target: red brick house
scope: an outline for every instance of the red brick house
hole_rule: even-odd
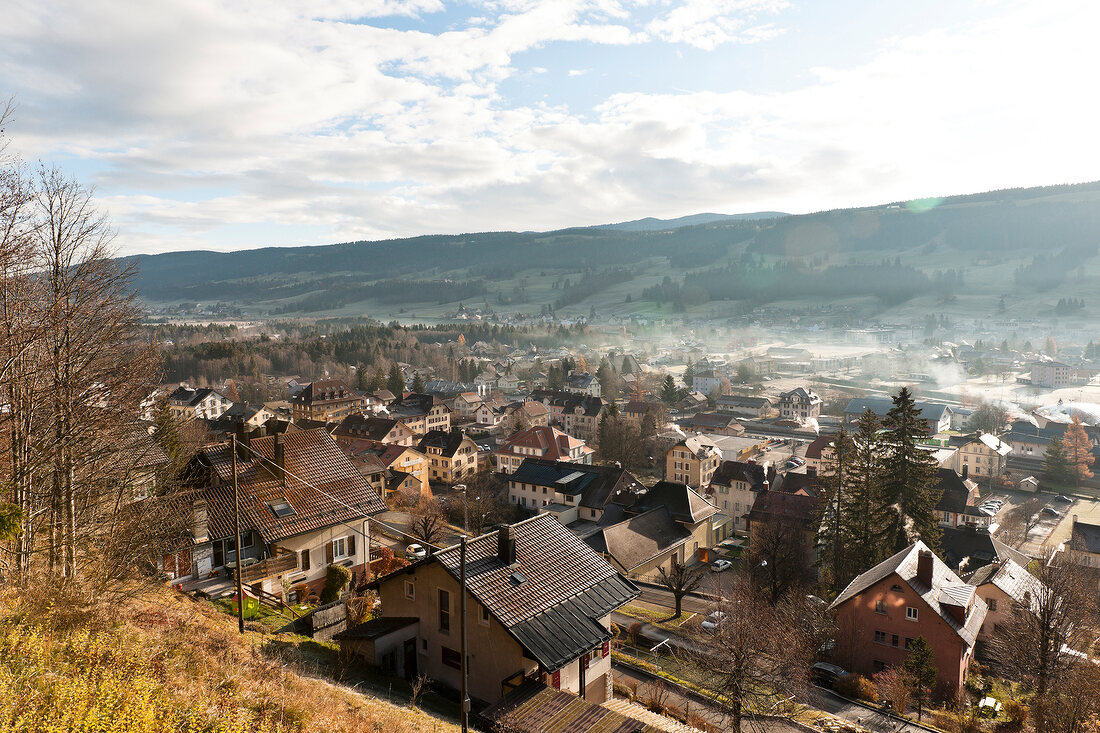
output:
[[[933,648],[939,683],[949,694],[958,691],[966,679],[976,640],[987,612],[986,603],[978,596],[974,587],[964,582],[922,542],[918,542],[855,578],[830,606],[837,616],[837,662],[851,671],[869,676],[888,667],[899,666],[906,660],[908,645],[921,636]]]

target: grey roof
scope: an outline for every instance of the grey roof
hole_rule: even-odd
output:
[[[894,406],[892,398],[888,397],[869,396],[867,397],[851,399],[844,409],[844,414],[862,414],[868,409],[881,418],[885,416]],[[945,411],[950,409],[947,405],[918,401],[914,401],[915,408],[920,411],[920,417],[929,421],[939,421]]]
[[[588,541],[592,548],[609,555],[628,571],[638,567],[660,554],[686,541],[692,536],[691,532],[673,520],[666,507],[660,506],[642,514],[627,519],[614,525],[606,526],[599,532],[589,536]]]
[[[414,617],[380,617],[358,624],[336,634],[332,638],[336,640],[374,639],[406,627],[419,623],[419,619]]]
[[[666,507],[672,519],[679,522],[694,524],[703,521],[711,516],[717,511],[716,507],[687,485],[680,482],[660,481],[644,492],[635,494],[633,503],[627,507],[628,512],[640,514],[658,507]]]
[[[1074,549],[1091,553],[1100,553],[1100,526],[1081,522],[1075,520],[1072,527],[1071,546]]]
[[[535,458],[525,458],[519,467],[507,478],[511,481],[549,487],[564,494],[581,495],[579,506],[590,508],[602,508],[618,489],[632,490],[642,488],[642,484],[626,470],[613,466],[596,466]],[[566,484],[559,483],[565,478],[574,474],[581,474]]]
[[[940,544],[944,560],[952,570],[958,570],[962,561],[969,559],[964,572],[972,572],[991,563],[996,563],[1011,559],[1026,566],[1030,562],[1030,558],[1007,545],[989,534],[986,530],[973,527],[944,528],[941,538]]]
[[[611,637],[597,621],[637,595],[639,591],[607,562],[550,514],[542,514],[514,525],[517,565],[504,565],[497,554],[497,531],[470,540],[467,545],[467,589],[545,668],[553,670]],[[459,575],[460,549],[457,545],[437,552],[430,560],[439,562],[457,579]]]
[[[1008,559],[1002,563],[989,565],[981,569],[971,577],[969,582],[976,587],[991,583],[1005,593],[1015,601],[1022,604],[1030,600],[1029,605],[1039,603],[1044,589],[1043,584],[1022,565],[1012,559]]]
[[[829,607],[834,609],[880,582],[894,575],[911,587],[941,620],[945,623],[969,645],[974,643],[987,611],[986,604],[979,598],[974,599],[964,625],[959,623],[941,605],[953,603],[962,592],[955,587],[965,585],[961,579],[933,552],[933,571],[931,587],[924,584],[917,577],[918,556],[920,551],[929,549],[922,541],[917,542],[852,580]]]
[[[776,476],[774,465],[768,465],[766,469],[764,465],[753,462],[729,461],[724,461],[715,472],[711,481],[711,485],[727,485],[734,481],[744,481],[753,489],[762,489],[765,481],[772,482]]]
[[[936,512],[950,512],[958,514],[965,513],[970,492],[969,488],[961,477],[951,468],[939,468],[937,482],[933,488],[942,492],[941,496],[935,507]]]

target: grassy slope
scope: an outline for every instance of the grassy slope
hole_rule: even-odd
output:
[[[144,591],[133,601],[77,610],[68,601],[29,601],[9,589],[0,598],[0,731],[116,731],[120,733],[256,731],[382,731],[404,733],[457,731],[459,727],[424,713],[368,696],[308,675],[324,676],[335,668],[335,649],[304,638],[253,631],[238,635],[235,620],[204,604],[196,603],[164,590]]]

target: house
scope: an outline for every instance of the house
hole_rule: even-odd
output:
[[[1092,568],[1100,568],[1100,525],[1086,523],[1079,521],[1078,515],[1074,514],[1072,518],[1072,527],[1067,549],[1072,550],[1072,558],[1074,562]]]
[[[696,391],[709,396],[717,391],[721,392],[724,386],[729,384],[725,379],[712,368],[705,368],[703,369],[697,369],[693,377],[691,388]]]
[[[602,529],[585,540],[623,573],[642,580],[659,582],[659,568],[669,570],[673,561],[682,564],[691,564],[703,558],[708,548],[714,544],[713,520],[718,510],[702,496],[683,483],[662,481],[645,490],[615,496],[615,504],[621,513],[607,510],[601,520]],[[616,521],[616,515],[623,517]]]
[[[387,491],[388,467],[379,459],[378,454],[386,446],[366,440],[358,440],[356,441],[338,441],[338,445],[360,473],[367,479],[370,484],[383,498],[387,498],[391,492]]]
[[[732,436],[742,435],[746,429],[732,415],[715,412],[701,412],[678,422],[685,431]]]
[[[821,412],[822,400],[817,394],[802,387],[794,389],[780,394],[777,402],[780,419],[795,420],[803,422],[819,417]]]
[[[849,401],[844,410],[844,421],[850,424],[855,422],[869,409],[882,421],[894,406],[893,401],[890,397],[872,397],[854,398]],[[934,435],[951,430],[952,409],[946,405],[919,401],[915,401],[914,406],[920,413],[921,418],[927,421],[930,433]]]
[[[565,379],[562,388],[563,391],[585,395],[597,398],[601,397],[601,385],[595,375],[584,372],[571,372]]]
[[[453,408],[459,417],[465,419],[471,419],[475,418],[477,410],[482,402],[482,396],[476,392],[464,392],[454,398]]]
[[[565,525],[578,520],[597,521],[603,518],[607,506],[617,494],[622,498],[645,487],[629,472],[617,466],[596,466],[528,457],[508,477],[509,502],[540,512],[552,513]]]
[[[504,473],[511,473],[518,468],[526,457],[536,457],[565,462],[591,464],[595,451],[587,446],[584,442],[550,426],[536,426],[513,434],[505,443],[492,454],[499,472]]]
[[[415,439],[414,433],[400,420],[394,418],[378,417],[370,417],[357,414],[347,416],[332,432],[333,437],[339,442],[347,440],[367,440],[379,443],[406,446],[412,446]]]
[[[652,415],[655,423],[659,428],[665,421],[668,410],[663,403],[643,400],[629,400],[620,410],[620,415],[624,421],[628,422],[637,427],[641,426],[647,415]]]
[[[171,459],[162,447],[143,427],[135,426],[120,439],[124,449],[122,453],[125,462],[123,480],[117,482],[115,486],[120,504],[147,498],[156,494],[159,488],[159,478],[162,472],[170,466]]]
[[[742,533],[748,533],[748,521],[747,516],[760,492],[769,490],[776,477],[776,470],[769,464],[758,464],[754,462],[723,461],[712,477],[707,494],[710,501],[721,511],[731,517],[733,530]]]
[[[223,412],[219,418],[212,420],[205,420],[206,426],[215,440],[223,440],[236,433],[239,426],[243,425],[248,429],[258,428],[263,426],[270,420],[277,417],[274,411],[264,406],[255,407],[239,401]]]
[[[294,421],[309,420],[323,423],[340,421],[349,415],[361,413],[363,405],[362,398],[341,380],[335,379],[311,381],[297,394],[290,399]]]
[[[451,484],[477,472],[478,452],[478,445],[462,432],[457,430],[446,431],[433,429],[424,435],[417,446],[417,450],[428,457],[430,464],[430,480]]]
[[[961,472],[965,469],[976,480],[983,478],[1000,478],[1005,475],[1008,455],[1013,451],[1010,444],[991,434],[982,433],[969,436],[953,436],[948,443],[957,447],[955,458],[955,470]]]
[[[1026,555],[1012,548],[991,535],[987,527],[971,526],[962,526],[955,528],[943,528],[940,540],[940,548],[944,562],[955,572],[964,578],[987,565],[1000,563],[1010,559],[1026,566],[1031,561]]]
[[[546,390],[536,390],[526,399],[543,403],[549,409],[549,424],[561,426],[564,431],[589,443],[596,444],[598,437],[598,424],[605,411],[606,403],[599,397]]]
[[[979,640],[987,642],[998,635],[1001,629],[1007,627],[1014,619],[1019,608],[1032,609],[1035,602],[1042,598],[1045,591],[1044,585],[1026,569],[1029,559],[1024,557],[1024,562],[1009,558],[980,568],[969,578],[969,583],[976,587],[977,594],[987,605],[987,614],[979,632]]]
[[[539,515],[470,540],[466,547],[466,588],[460,586],[461,547],[455,545],[372,582],[381,600],[381,616],[336,635],[342,650],[410,679],[423,675],[457,690],[461,685],[460,594],[466,592],[468,693],[479,705],[493,703],[524,684],[534,682],[598,703],[611,698],[610,614],[639,594],[639,590],[552,516]]]
[[[751,507],[746,516],[750,546],[760,548],[775,544],[773,540],[778,539],[786,547],[792,550],[791,557],[801,558],[801,571],[809,575],[817,559],[815,538],[820,520],[820,500],[815,492],[807,491],[805,486],[793,484],[807,481],[806,474],[788,474],[777,478],[778,483],[789,477],[792,485],[785,488],[775,486],[770,490],[757,492]]]
[[[192,389],[182,384],[167,396],[167,403],[171,414],[178,420],[202,419],[207,420],[217,420],[234,404],[218,391],[208,388]]]
[[[502,424],[506,425],[512,432],[538,426],[549,426],[550,413],[548,408],[540,402],[523,401],[511,403],[505,408],[505,418]]]
[[[731,414],[737,416],[755,418],[764,418],[768,416],[772,407],[772,401],[766,397],[758,397],[739,395],[725,395],[719,397],[716,403],[717,412]]]
[[[429,458],[414,447],[398,444],[390,444],[363,439],[352,440],[338,439],[338,444],[360,471],[372,478],[379,465],[384,472],[382,485],[385,499],[398,492],[411,496],[430,496],[429,475]]]
[[[933,488],[933,492],[940,492],[940,497],[934,510],[941,527],[979,526],[986,527],[990,524],[991,517],[980,511],[976,505],[980,490],[976,482],[967,478],[965,471],[962,475],[949,468],[939,468],[937,476],[937,482]]]
[[[358,574],[365,571],[367,560],[368,517],[387,510],[381,497],[323,428],[255,438],[243,430],[236,454],[240,519],[242,580],[267,592],[281,594],[284,580],[292,584],[304,583],[320,593],[329,564],[342,564]],[[194,483],[193,492],[173,495],[172,500],[185,503],[183,509],[190,516],[191,532],[184,549],[162,561],[162,569],[178,578],[207,578],[213,570],[225,574],[237,564],[232,475],[234,456],[229,442],[204,446],[192,460],[188,472]]]
[[[831,472],[830,464],[835,460],[834,435],[820,435],[807,446],[805,456],[807,471],[812,469],[820,475]]]
[[[432,430],[448,431],[451,429],[451,411],[441,399],[435,395],[415,393],[408,393],[388,407],[390,416],[402,421],[415,436],[422,436]]]
[[[836,661],[850,671],[870,676],[888,667],[900,666],[904,663],[909,645],[922,636],[933,650],[938,680],[954,693],[960,692],[967,676],[977,637],[987,613],[987,606],[974,587],[964,582],[922,542],[919,541],[852,580],[830,606],[837,618]]]
[[[509,374],[501,374],[496,381],[496,388],[504,392],[513,392],[518,390],[520,386],[520,381],[516,376]]]
[[[708,486],[722,458],[721,452],[713,441],[702,436],[695,436],[681,440],[670,448],[666,454],[665,476],[667,480],[682,482],[694,487],[704,487]]]
[[[1078,383],[1075,377],[1075,370],[1069,365],[1055,361],[1037,361],[1030,364],[1031,385],[1054,389],[1068,387]]]
[[[617,733],[681,733],[686,729],[678,721],[634,707],[630,709],[621,707],[612,710],[610,706],[599,705],[580,699],[573,695],[532,681],[521,685],[481,712],[479,717],[486,722],[483,730],[505,730],[511,733],[545,733],[545,721],[552,719],[558,731],[613,731]],[[635,716],[646,717],[644,722]]]

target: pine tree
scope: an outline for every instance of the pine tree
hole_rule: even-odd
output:
[[[395,362],[390,367],[386,382],[386,389],[393,393],[399,400],[404,393],[405,383],[400,367]]]
[[[412,385],[412,391],[419,394],[424,392],[424,383],[422,378],[419,372],[415,373]]]
[[[1082,478],[1091,478],[1094,474],[1089,468],[1095,461],[1092,451],[1092,443],[1080,420],[1079,416],[1075,414],[1070,425],[1066,429],[1063,441],[1066,459],[1076,481],[1076,486],[1079,491]]]
[[[822,472],[822,498],[818,519],[818,564],[823,587],[827,583],[834,597],[844,588],[848,574],[845,539],[848,532],[848,523],[851,517],[848,511],[849,491],[851,481],[850,466],[855,447],[851,437],[842,426],[830,444],[833,454]]]
[[[928,644],[923,636],[919,636],[909,647],[909,653],[903,665],[913,698],[917,705],[918,711],[918,721],[921,720],[925,703],[929,698],[937,679],[937,671],[934,659],[934,651]]]
[[[662,386],[661,399],[667,404],[672,405],[678,401],[678,391],[674,379],[671,375],[666,375]]]
[[[1057,486],[1064,486],[1068,484],[1072,477],[1069,465],[1066,456],[1062,440],[1055,435],[1049,442],[1044,455],[1043,464],[1043,476],[1046,481]]]
[[[847,554],[846,566],[849,574],[842,580],[846,583],[859,574],[871,568],[889,555],[891,546],[886,543],[885,537],[891,527],[893,515],[885,500],[882,483],[882,452],[879,423],[875,413],[868,409],[859,419],[853,439],[854,448],[849,467],[850,484],[844,510],[850,519],[846,522],[844,543]]]
[[[694,366],[691,360],[689,359],[686,366],[683,377],[684,384],[688,389],[692,389],[695,372]]]
[[[369,380],[367,388],[373,392],[384,388],[386,381],[385,375],[380,365],[375,367],[375,368]]]
[[[883,469],[883,485],[886,502],[894,508],[894,527],[891,533],[895,550],[903,549],[917,539],[932,547],[938,546],[941,533],[934,510],[942,492],[935,489],[939,466],[930,452],[918,447],[918,441],[931,437],[927,422],[921,416],[907,387],[903,387],[893,399],[894,407],[888,411],[883,424],[885,431]]]

